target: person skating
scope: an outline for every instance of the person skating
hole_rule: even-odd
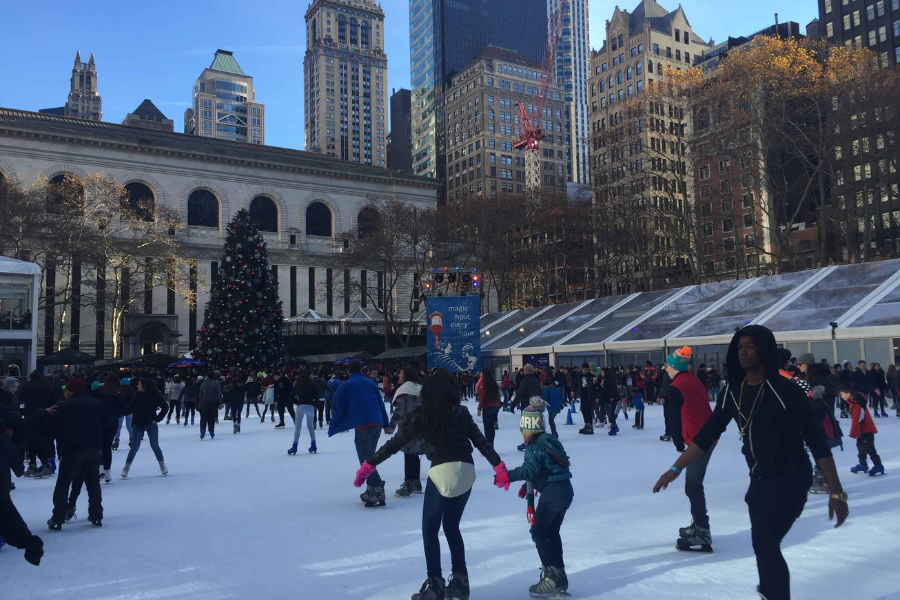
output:
[[[329,437],[351,429],[355,430],[354,442],[359,462],[363,464],[376,449],[381,433],[388,425],[389,421],[381,395],[377,385],[373,380],[362,374],[362,362],[355,360],[348,365],[350,376],[338,389],[335,394],[331,421],[328,432]],[[367,477],[367,491],[360,495],[360,500],[369,508],[385,506],[384,482],[376,470],[372,470]]]
[[[640,394],[638,390],[629,390],[630,398],[630,402],[635,414],[633,428],[640,430],[644,430],[644,415],[645,407],[642,394]]]
[[[129,452],[121,475],[123,479],[127,478],[134,459],[139,450],[145,433],[146,433],[160,469],[161,475],[165,477],[168,473],[163,454],[158,443],[158,424],[166,414],[168,407],[164,398],[159,392],[155,382],[148,378],[140,379],[137,385],[137,391],[133,396],[128,411],[134,415],[132,424],[134,435],[132,446]]]
[[[315,404],[318,399],[318,393],[310,370],[303,370],[295,383],[293,390],[293,402],[296,406],[295,430],[293,444],[288,451],[288,455],[296,455],[301,430],[305,419],[312,444],[307,451],[312,454],[317,452],[315,432]]]
[[[536,584],[529,587],[531,597],[550,598],[567,593],[568,581],[565,569],[560,531],[564,518],[574,498],[574,493],[571,483],[570,461],[557,437],[546,433],[542,407],[538,398],[521,413],[520,427],[526,447],[523,465],[507,472],[509,482],[526,481],[519,492],[519,497],[526,497],[528,501],[527,519],[531,527],[531,536],[536,546],[541,562],[541,580]],[[535,491],[541,494],[536,510],[534,506]]]
[[[878,362],[873,362],[870,369],[867,374],[869,381],[869,388],[871,392],[872,413],[875,417],[882,418],[887,418],[886,407],[887,383],[885,373]]]
[[[289,378],[282,374],[275,372],[274,377],[275,406],[279,414],[279,422],[274,428],[281,429],[285,428],[284,414],[286,409],[288,411],[295,425],[296,425],[296,416],[293,404],[293,386]]]
[[[244,385],[239,377],[234,377],[228,382],[223,390],[223,398],[227,405],[231,406],[231,412],[233,424],[233,434],[240,433],[242,416],[246,390]]]
[[[681,471],[713,446],[732,420],[736,420],[743,445],[743,451],[750,470],[750,486],[745,498],[749,510],[752,542],[756,557],[760,581],[757,591],[767,600],[790,600],[790,571],[781,552],[781,542],[803,510],[812,478],[812,468],[804,446],[805,441],[828,482],[831,493],[829,500],[829,519],[837,518],[836,526],[842,525],[849,513],[846,495],[843,491],[821,424],[816,422],[807,400],[798,386],[779,375],[776,355],[777,345],[771,331],[760,325],[750,325],[736,332],[729,347],[726,361],[728,381],[711,417],[671,468],[661,476],[653,489],[654,493],[664,489],[677,478]]]
[[[169,407],[166,420],[166,425],[168,425],[174,412],[176,420],[176,425],[180,423],[180,397],[185,385],[182,380],[180,375],[175,375],[172,381],[166,390],[166,396],[168,401]]]
[[[597,383],[597,379],[591,371],[590,363],[583,363],[581,377],[579,378],[580,384],[579,399],[580,397],[582,415],[584,420],[584,427],[578,432],[581,434],[594,435],[593,418],[595,404],[599,402]]]
[[[270,378],[266,378],[261,383],[263,398],[264,409],[261,418],[261,423],[264,423],[267,411],[269,411],[271,422],[275,422],[275,392],[274,381]]]
[[[35,431],[30,433],[26,442],[26,450],[28,454],[29,465],[24,474],[25,477],[43,478],[51,476],[56,470],[54,458],[53,439],[48,434]],[[24,385],[19,394],[24,404],[24,411],[23,416],[27,419],[51,406],[52,386],[45,376],[40,371],[33,371],[29,376],[29,381]],[[38,457],[42,463],[39,469],[37,465]]]
[[[215,439],[215,425],[217,421],[218,411],[222,409],[224,400],[221,387],[218,382],[214,379],[214,373],[210,371],[200,387],[198,398],[200,411],[200,439],[204,440],[208,428],[211,439]]]
[[[849,404],[852,423],[850,437],[856,440],[859,462],[857,466],[851,468],[851,472],[855,474],[860,473],[872,476],[882,475],[885,473],[883,465],[874,445],[874,436],[878,433],[868,409],[865,396],[847,385],[841,387],[840,392],[842,399]],[[872,458],[873,466],[871,470],[868,469],[867,458]]]
[[[419,383],[418,375],[413,367],[406,367],[400,371],[399,378],[400,386],[395,393],[393,403],[393,411],[387,433],[392,434],[406,423],[414,411],[422,404],[419,397],[422,387]],[[406,443],[401,449],[404,455],[404,481],[400,488],[394,493],[397,498],[409,498],[413,493],[423,494],[421,482],[421,461],[420,456],[425,453],[424,441],[419,438]]]
[[[618,402],[620,398],[616,383],[616,379],[612,369],[606,368],[601,370],[603,377],[600,393],[601,397],[600,408],[600,414],[603,418],[600,422],[608,421],[609,425],[608,436],[616,436],[620,431],[617,425],[616,408]]]
[[[707,388],[689,370],[692,355],[690,347],[686,346],[667,356],[665,367],[670,381],[668,386],[665,404],[669,411],[669,429],[677,452],[683,452],[712,415]],[[676,543],[678,550],[712,552],[712,543],[704,487],[704,481],[708,465],[716,443],[685,467],[685,494],[690,502],[692,521],[690,525],[679,530],[680,536]]]
[[[535,374],[535,369],[533,365],[528,364],[524,366],[524,376],[516,388],[514,404],[521,410],[528,406],[532,397],[542,397],[542,389],[540,381]]]
[[[493,372],[490,368],[486,368],[481,371],[481,376],[475,387],[475,392],[478,400],[477,415],[483,418],[484,433],[488,441],[493,445],[501,406],[501,389],[496,382]]]
[[[194,379],[189,376],[185,378],[185,384],[178,399],[183,408],[184,427],[188,427],[188,417],[190,413],[190,425],[194,426],[194,421],[197,408],[197,403],[199,392],[199,386]]]
[[[260,391],[260,385],[256,378],[249,374],[245,382],[246,410],[246,417],[249,418],[250,414],[250,406],[253,405],[259,418],[263,419],[259,409]]]
[[[112,450],[118,450],[119,446],[119,439],[123,423],[130,438],[128,444],[131,448],[133,435],[132,422],[133,418],[131,414],[119,416],[114,440],[112,446]],[[129,405],[135,390],[130,384],[130,378],[122,378],[120,381],[120,386],[126,408]]]
[[[343,382],[337,372],[333,372],[331,377],[327,382],[327,388],[325,398],[325,419],[326,425],[330,425],[335,393]]]
[[[317,420],[319,429],[324,429],[324,417],[326,401],[326,395],[329,390],[327,382],[324,377],[325,375],[324,369],[313,376],[313,383],[316,389],[315,413],[313,421],[313,426],[315,430]]]
[[[549,376],[544,382],[544,386],[542,398],[547,407],[550,430],[550,434],[553,438],[558,439],[558,435],[555,422],[555,418],[562,411],[562,395],[554,379]]]
[[[88,520],[96,526],[100,526],[103,518],[102,497],[99,474],[99,465],[104,436],[104,430],[111,422],[111,417],[103,403],[87,395],[87,387],[83,379],[77,378],[69,381],[64,390],[64,399],[53,406],[29,417],[29,427],[47,432],[55,437],[60,458],[59,472],[53,494],[53,509],[51,518],[47,522],[49,529],[59,531],[64,523],[71,518],[69,510],[69,490],[77,476],[82,476],[88,492]]]
[[[116,375],[111,374],[106,376],[102,385],[91,392],[92,396],[97,399],[106,407],[109,420],[104,425],[104,435],[101,459],[101,475],[107,484],[111,482],[112,445],[116,434],[118,419],[128,411],[121,389],[120,381]]]
[[[426,379],[420,394],[422,405],[391,439],[364,460],[356,475],[354,485],[358,487],[375,472],[375,467],[398,452],[410,441],[420,438],[424,439],[426,456],[431,462],[423,507],[422,523],[423,543],[427,569],[427,578],[418,593],[412,596],[412,600],[467,599],[470,593],[464,543],[459,525],[475,479],[475,471],[472,444],[476,447],[495,469],[495,485],[509,487],[506,468],[500,457],[478,428],[467,408],[459,405],[456,392],[446,377],[441,375],[432,375]],[[442,526],[451,553],[452,573],[449,582],[445,584],[441,568],[440,544],[438,536]],[[343,396],[342,392],[359,377],[352,376],[341,388],[335,403],[336,412]]]
[[[43,555],[43,542],[40,537],[33,535],[19,513],[10,496],[12,485],[10,474],[11,470],[18,477],[23,476],[24,472],[23,462],[19,453],[10,439],[14,431],[0,418],[0,538],[13,547],[25,550],[24,558],[31,564],[38,566]]]

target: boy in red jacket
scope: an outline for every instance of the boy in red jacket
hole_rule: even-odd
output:
[[[850,469],[852,473],[867,473],[871,476],[883,475],[885,471],[874,445],[874,435],[878,433],[868,409],[866,398],[860,393],[855,391],[851,385],[846,384],[840,387],[840,394],[843,400],[849,403],[852,421],[850,437],[857,440],[857,447],[860,464]],[[874,464],[871,470],[868,469],[867,456],[872,458]]]

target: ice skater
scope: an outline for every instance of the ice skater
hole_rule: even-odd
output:
[[[524,461],[521,466],[508,472],[509,482],[525,481],[518,495],[528,499],[527,519],[531,527],[531,534],[542,564],[540,581],[528,589],[532,598],[557,598],[567,594],[568,582],[563,559],[563,551],[560,528],[574,497],[571,481],[570,462],[564,448],[555,435],[547,435],[543,417],[543,406],[539,406],[540,400],[536,398],[531,405],[521,413],[520,428],[526,447]],[[535,492],[541,493],[540,500],[535,510],[534,503]]]
[[[160,469],[161,475],[166,476],[168,472],[164,457],[158,442],[158,424],[166,414],[168,409],[167,403],[159,391],[154,381],[148,378],[142,378],[137,385],[138,390],[133,396],[128,411],[134,415],[132,424],[134,435],[132,446],[128,454],[121,476],[124,479],[128,477],[131,466],[136,455],[139,450],[145,433],[146,433]]]
[[[497,486],[510,487],[506,468],[500,457],[478,428],[468,410],[456,401],[457,393],[445,376],[433,375],[426,379],[420,394],[422,405],[392,438],[363,462],[356,475],[354,485],[359,488],[382,462],[398,452],[410,441],[423,437],[427,458],[432,461],[423,504],[422,529],[427,578],[418,593],[412,595],[412,600],[466,599],[471,595],[465,557],[465,548],[459,525],[475,480],[475,468],[472,456],[472,443],[495,469]],[[442,576],[440,543],[438,535],[442,526],[450,550],[452,565],[452,575],[446,585]],[[355,378],[351,377],[338,391],[344,391]],[[337,408],[342,394],[338,393]]]
[[[24,473],[23,462],[19,453],[10,440],[14,431],[0,418],[0,547],[5,543],[16,548],[25,550],[24,558],[31,564],[38,566],[43,555],[43,542],[40,537],[33,535],[19,513],[10,496],[12,486],[10,471],[14,472],[17,477],[21,477]]]
[[[874,437],[878,432],[867,406],[866,398],[849,386],[845,385],[840,388],[841,398],[849,404],[852,423],[850,437],[857,440],[857,445],[859,464],[851,469],[851,473],[867,473],[871,476],[884,475],[885,471],[874,444]],[[872,458],[873,466],[871,470],[868,469],[867,458]]]
[[[781,552],[781,542],[802,512],[812,480],[812,467],[804,446],[805,441],[829,485],[829,519],[836,519],[836,527],[842,525],[850,512],[822,426],[815,420],[808,401],[797,384],[781,376],[777,364],[777,345],[773,333],[763,326],[751,325],[737,331],[729,347],[726,361],[728,382],[711,417],[671,468],[663,474],[653,488],[654,494],[668,487],[686,467],[710,450],[732,420],[736,421],[743,446],[743,453],[750,469],[751,482],[745,498],[749,511],[753,547],[756,557],[760,582],[757,591],[764,600],[790,600],[790,578],[788,566]]]
[[[302,371],[295,384],[293,390],[294,397],[293,402],[296,406],[296,418],[294,424],[295,429],[292,447],[288,451],[288,455],[296,455],[302,427],[305,419],[312,444],[307,451],[313,454],[317,453],[315,430],[315,404],[318,400],[318,394],[310,370]]]

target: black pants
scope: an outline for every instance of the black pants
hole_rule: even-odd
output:
[[[878,465],[882,464],[879,456],[875,448],[874,441],[874,434],[870,433],[861,433],[856,443],[858,452],[859,464],[866,462],[867,456],[871,458],[874,464]]]
[[[211,433],[214,433],[216,420],[219,406],[218,402],[203,402],[200,411],[200,424],[201,432],[207,430]]]
[[[96,448],[87,448],[78,450],[61,458],[57,475],[57,479],[53,494],[53,506],[52,518],[54,522],[61,523],[65,522],[66,510],[69,505],[69,488],[78,477],[82,478],[88,492],[89,502],[88,511],[90,520],[103,518],[101,487],[99,481],[99,453]]]
[[[644,409],[640,409],[635,411],[635,426],[639,428],[644,428]]]
[[[27,525],[19,513],[11,499],[8,491],[0,491],[0,537],[10,545],[16,548],[25,549],[33,536]]]
[[[53,438],[44,434],[37,433],[28,437],[26,441],[26,447],[29,457],[29,465],[35,468],[37,459],[40,458],[42,464],[48,464],[48,460],[55,457],[53,442]]]
[[[315,412],[313,421],[317,421],[322,424],[324,420],[325,404],[325,400],[318,400],[314,402]]]
[[[645,381],[644,394],[644,398],[649,402],[656,402],[655,390],[655,386],[646,382]]]
[[[617,402],[615,401],[606,401],[606,413],[608,421],[611,427],[616,425],[617,416],[617,412],[616,408]]]
[[[886,410],[886,391],[883,389],[879,389],[880,394],[872,393],[870,397],[873,410],[883,412]]]
[[[499,405],[494,407],[483,408],[482,413],[484,432],[485,437],[489,443],[494,444],[495,434],[495,427],[497,423],[500,409]]]
[[[242,402],[234,402],[231,404],[232,408],[232,414],[233,422],[239,425],[241,422],[241,417],[243,409],[244,403]]]
[[[705,529],[709,529],[709,521],[705,496],[704,480],[708,465],[715,446],[713,446],[706,452],[702,454],[693,462],[685,468],[685,493],[690,502],[692,519],[694,524]]]
[[[282,425],[285,423],[284,416],[286,407],[292,419],[296,421],[296,415],[292,403],[288,401],[288,402],[279,401],[278,406],[278,410],[280,422]]]
[[[421,480],[421,460],[419,455],[413,454],[408,454],[404,453],[404,470],[405,474],[404,479],[408,481],[413,480]]]
[[[783,475],[761,478],[752,476],[749,489],[745,497],[749,510],[753,548],[756,556],[761,590],[768,600],[790,600],[790,578],[788,566],[781,553],[781,542],[803,510],[812,480],[811,470],[800,474],[794,472]]]
[[[271,411],[271,415],[272,415],[274,419],[275,408],[274,405],[270,405],[264,404],[264,408],[261,417],[262,418],[264,419],[268,411]]]
[[[252,403],[256,411],[257,416],[261,416],[258,405],[259,400],[258,396],[248,396],[246,404],[246,417],[250,417],[250,407]]]
[[[548,484],[544,489],[535,511],[535,521],[531,528],[530,532],[537,549],[542,565],[560,568],[564,568],[562,543],[560,535],[560,529],[567,511],[571,505],[574,495],[570,480]]]
[[[112,449],[111,447],[117,431],[117,424],[104,429],[103,434],[103,446],[101,452],[101,458],[103,467],[107,470],[111,469],[112,453]]]
[[[552,435],[557,435],[557,427],[556,429],[555,419],[559,412],[555,411],[548,411],[549,423],[550,427],[550,431]]]
[[[172,418],[173,412],[175,415],[177,420],[179,416],[179,404],[180,404],[178,400],[169,400],[169,410],[167,416],[167,422]]]
[[[186,421],[188,417],[189,412],[192,420],[193,420],[196,412],[196,400],[191,400],[189,401],[185,401],[183,405],[184,407],[184,417]]]

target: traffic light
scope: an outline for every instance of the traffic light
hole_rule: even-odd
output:
[[[465,273],[461,275],[461,279],[463,284],[468,285],[471,283],[471,275],[467,273]]]
[[[447,276],[448,282],[452,284],[453,283],[457,282],[457,277],[456,273],[449,273]]]
[[[444,274],[442,273],[436,273],[434,276],[434,282],[438,284],[442,284],[444,281]]]
[[[473,275],[472,281],[473,287],[479,287],[480,279],[480,277],[476,274],[477,275]]]
[[[430,291],[432,288],[432,286],[431,282],[426,282],[425,285],[425,289],[426,291]]]

